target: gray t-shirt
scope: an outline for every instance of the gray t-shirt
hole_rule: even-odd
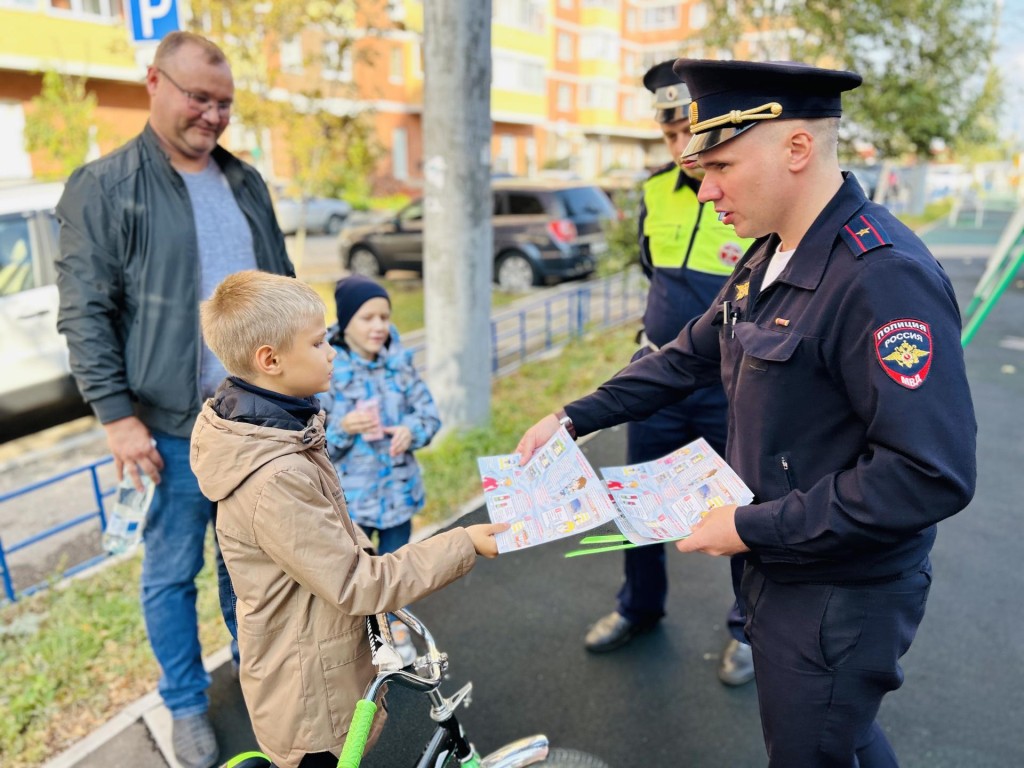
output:
[[[196,173],[179,172],[185,183],[191,200],[197,236],[200,268],[200,285],[198,293],[201,300],[209,298],[218,284],[227,276],[238,271],[257,269],[251,229],[217,163],[211,159],[203,171]],[[203,399],[211,397],[228,372],[204,342],[202,349],[200,376],[200,390]]]

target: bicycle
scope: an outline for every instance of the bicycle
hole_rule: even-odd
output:
[[[521,768],[534,765],[546,768],[610,768],[605,762],[587,753],[568,749],[550,749],[547,737],[539,734],[516,740],[481,758],[467,737],[454,712],[460,705],[469,706],[473,685],[470,681],[448,698],[440,692],[440,686],[449,664],[447,654],[439,651],[431,634],[424,624],[406,609],[393,612],[426,645],[426,653],[418,657],[410,668],[383,668],[368,685],[362,698],[357,701],[351,725],[338,762],[338,768],[359,768],[377,708],[376,700],[384,685],[389,684],[425,693],[431,702],[430,717],[437,725],[414,768]],[[273,764],[266,755],[258,752],[248,752],[234,757],[223,768],[267,768]]]

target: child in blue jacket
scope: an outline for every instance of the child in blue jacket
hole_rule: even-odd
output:
[[[330,340],[337,352],[327,413],[327,437],[331,456],[344,488],[351,517],[372,538],[376,532],[378,554],[390,553],[409,541],[412,516],[424,506],[424,493],[421,472],[412,452],[428,444],[440,427],[439,414],[429,390],[414,368],[411,354],[401,347],[396,329],[390,324],[391,304],[386,289],[369,279],[355,274],[338,281],[335,292],[338,324]]]

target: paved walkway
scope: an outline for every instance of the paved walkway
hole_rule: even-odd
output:
[[[586,624],[611,608],[622,570],[617,554],[563,560],[564,547],[557,543],[483,562],[466,578],[415,606],[452,660],[450,692],[471,678],[478,686],[464,720],[471,738],[484,753],[519,736],[545,731],[554,745],[591,751],[615,768],[764,766],[755,688],[725,689],[714,678],[719,654],[726,637],[723,621],[729,595],[727,562],[717,557],[670,555],[670,614],[660,628],[617,653],[594,657],[581,649]],[[1024,706],[1020,559],[1020,469],[1023,464],[1024,351],[1007,342],[1021,335],[1019,318],[1024,316],[1024,291],[1014,287],[1005,294],[966,353],[979,424],[979,483],[976,498],[966,511],[942,524],[933,556],[935,579],[925,620],[904,665],[906,686],[885,700],[879,717],[905,768],[991,768],[1024,765],[1024,745],[1018,721]],[[166,714],[153,694],[134,704],[99,731],[48,765],[79,768],[166,765],[159,747],[168,737]],[[379,748],[364,763],[369,768],[411,765],[429,729],[422,700],[398,690],[391,700],[394,718]],[[215,720],[226,758],[254,744],[241,698],[223,653],[213,660]],[[984,267],[986,253],[943,259],[964,305]],[[622,429],[606,431],[584,446],[595,465],[622,461]],[[466,522],[478,521],[484,513],[475,509]]]

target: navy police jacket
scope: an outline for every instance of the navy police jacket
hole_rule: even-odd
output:
[[[976,424],[960,341],[960,314],[950,280],[922,242],[883,207],[867,200],[850,176],[811,226],[778,279],[761,292],[760,283],[780,240],[774,234],[752,244],[710,309],[687,325],[673,342],[628,366],[594,393],[565,406],[578,434],[645,417],[721,376],[729,401],[727,459],[755,494],[754,503],[736,509],[737,532],[751,551],[750,564],[780,582],[867,583],[895,578],[919,565],[931,550],[937,522],[962,510],[973,496],[976,478]]]

